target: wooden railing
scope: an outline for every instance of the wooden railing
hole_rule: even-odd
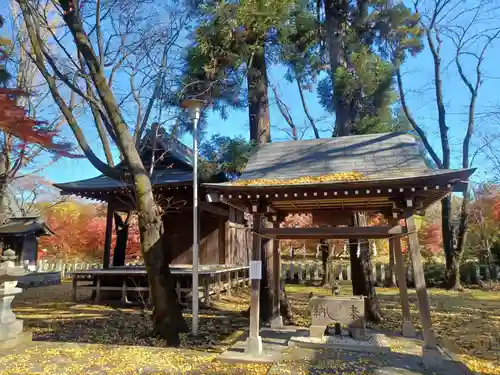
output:
[[[312,260],[301,260],[294,261],[282,260],[282,277],[286,280],[298,280],[299,282],[312,281],[321,281],[323,277],[323,270],[321,262]],[[61,261],[52,261],[40,260],[37,264],[37,272],[61,272],[61,278],[70,277],[73,271],[95,269],[102,268],[102,264],[98,263],[84,262],[75,262],[65,263]],[[496,266],[492,276],[489,269],[486,265],[475,264],[473,267],[468,266],[468,271],[465,276],[466,282],[470,284],[478,284],[480,280],[486,281],[491,280],[500,280],[500,267]],[[333,279],[338,276],[340,280],[351,280],[351,272],[349,262],[330,262],[328,266]],[[390,277],[388,264],[377,263],[373,265],[373,273],[378,284],[383,285],[385,281]],[[413,275],[411,267],[407,268],[407,281],[413,282]],[[131,262],[126,265],[143,265],[139,262]]]

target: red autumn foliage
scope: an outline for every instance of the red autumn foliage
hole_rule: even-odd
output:
[[[52,259],[61,259],[65,261],[82,260],[102,261],[104,246],[106,223],[105,211],[100,206],[96,205],[81,204],[74,202],[67,202],[56,206],[47,208],[43,212],[47,224],[57,235],[40,238],[40,244],[41,254],[46,249],[45,257]],[[140,254],[140,241],[138,227],[136,221],[132,220],[130,225],[129,234],[129,239],[127,245],[127,258],[133,259]],[[114,248],[116,237],[115,231],[113,229],[112,248]]]
[[[424,223],[419,231],[419,236],[420,244],[424,247],[425,251],[431,254],[437,254],[441,252],[443,248],[442,234],[441,225],[437,223]]]
[[[312,215],[308,214],[294,214],[292,215],[288,215],[280,225],[281,227],[290,228],[305,228],[314,227]],[[282,246],[290,247],[295,248],[302,248],[304,244],[308,247],[312,248],[316,246],[317,240],[287,240],[282,242]]]
[[[500,194],[495,195],[495,199],[493,205],[493,217],[495,221],[500,222]]]
[[[72,147],[71,144],[64,142],[59,143],[55,140],[59,133],[58,131],[47,128],[46,124],[40,121],[37,121],[28,117],[25,110],[16,104],[16,100],[18,96],[27,95],[23,91],[16,89],[0,88],[0,130],[1,130],[16,137],[22,141],[18,146],[20,152],[23,152],[27,144],[37,144],[59,156],[74,158],[85,157],[82,155],[77,155],[70,152]]]

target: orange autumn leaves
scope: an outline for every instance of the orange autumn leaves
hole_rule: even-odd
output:
[[[43,209],[42,213],[48,226],[55,232],[54,236],[41,237],[39,248],[48,250],[43,255],[50,259],[63,259],[67,261],[88,260],[101,261],[103,255],[106,224],[106,210],[104,205],[96,205],[80,203],[73,201],[69,201]],[[127,247],[127,258],[131,260],[140,254],[140,240],[137,222],[133,216],[130,223]],[[113,227],[112,250],[116,241],[116,234]]]

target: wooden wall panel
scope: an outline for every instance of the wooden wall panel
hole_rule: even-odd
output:
[[[242,212],[230,207],[230,220],[210,213],[206,211],[201,211],[200,216],[200,264],[224,264],[249,265],[252,242],[252,235],[250,231],[245,229],[245,220]],[[164,216],[164,224],[165,228],[164,241],[165,251],[168,251],[171,264],[192,264],[192,214],[187,209],[184,213],[171,214]]]
[[[252,242],[252,235],[250,230],[246,229],[245,224],[246,223],[243,212],[239,211],[232,207],[231,206],[229,215],[230,221],[228,226],[229,252],[230,264],[245,265],[249,265]]]
[[[192,240],[193,242],[192,227],[193,223],[192,218],[192,213],[189,211],[185,211],[177,214],[171,214],[164,216],[164,225],[165,227],[164,240],[165,251],[169,252],[170,264],[192,264]],[[200,214],[199,228],[200,232],[200,264],[219,264],[219,217],[202,210]]]

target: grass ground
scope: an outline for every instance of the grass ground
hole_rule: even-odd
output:
[[[200,322],[200,335],[196,338],[183,334],[181,349],[153,349],[165,347],[165,341],[150,337],[151,325],[148,313],[133,307],[128,308],[92,305],[88,303],[89,293],[79,292],[80,304],[71,303],[71,285],[61,285],[29,289],[14,301],[14,307],[17,314],[33,332],[34,340],[49,342],[89,343],[100,345],[76,349],[70,344],[57,349],[44,349],[43,345],[29,354],[37,358],[41,367],[50,369],[52,356],[56,355],[60,358],[85,358],[98,355],[100,363],[107,363],[112,374],[134,374],[132,368],[142,364],[147,368],[149,362],[189,374],[265,374],[270,366],[260,365],[241,365],[228,367],[212,361],[217,354],[235,342],[248,325],[248,320],[242,312],[248,309],[249,294],[245,289],[236,296],[225,297],[219,302],[214,302],[213,307],[201,311]],[[464,293],[457,293],[440,290],[430,290],[434,326],[441,344],[448,349],[458,354],[468,367],[481,374],[500,374],[500,292],[468,291]],[[373,328],[389,332],[400,331],[401,313],[396,289],[378,288],[385,320]],[[306,306],[311,293],[316,295],[329,294],[328,290],[317,287],[293,285],[287,285],[287,291],[300,325],[309,326]],[[29,361],[25,354],[13,354],[0,358],[0,369],[3,362],[12,360],[22,366],[14,372],[0,372],[6,375],[14,374],[27,375],[30,370],[21,367]],[[409,293],[415,326],[419,327],[415,293]],[[68,374],[80,373],[69,365],[65,368]],[[350,288],[345,285],[340,291],[344,294],[350,294]],[[190,323],[190,313],[185,313],[186,320]],[[396,351],[405,349],[394,347]],[[11,357],[18,355],[19,359]]]
[[[441,289],[429,289],[433,326],[439,341],[441,345],[450,351],[459,355],[461,359],[471,370],[486,374],[500,374],[500,292],[476,290],[468,290],[462,293],[448,291]],[[400,307],[398,290],[394,288],[377,288],[377,293],[380,299],[384,318],[382,322],[371,327],[386,332],[400,332],[402,311]],[[287,292],[299,317],[299,324],[307,326],[311,323],[306,308],[308,296],[312,293],[316,295],[328,295],[329,291],[321,288],[298,285],[287,285]],[[415,290],[410,290],[409,298],[413,321],[416,328],[420,330],[420,325]],[[341,294],[350,295],[351,291],[349,286],[342,286]]]

